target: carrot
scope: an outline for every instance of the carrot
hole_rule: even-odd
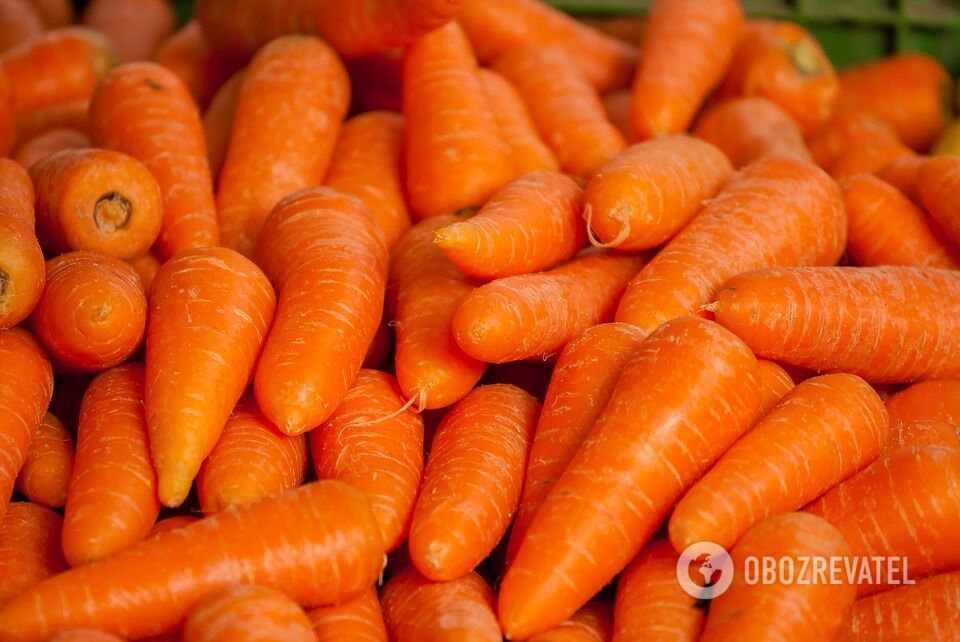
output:
[[[17,489],[32,502],[48,508],[61,508],[65,503],[74,461],[74,446],[72,438],[60,420],[47,411],[38,427],[23,462],[17,481]]]
[[[943,421],[960,426],[960,381],[930,381],[915,384],[891,396],[886,402],[891,426],[919,420]]]
[[[469,572],[488,556],[507,530],[518,503],[532,437],[540,406],[534,398],[518,388],[505,384],[492,384],[475,389],[446,414],[436,433],[427,462],[422,490],[414,511],[410,531],[409,552],[414,566],[427,578],[436,581],[453,580]]]
[[[27,331],[19,328],[0,330],[0,443],[3,447],[3,456],[0,460],[0,521],[2,521],[17,476],[27,455],[29,446],[51,400],[53,385],[53,377],[50,364],[41,347]]]
[[[185,620],[182,638],[183,642],[266,642],[272,640],[282,640],[286,642],[315,642],[311,624],[303,610],[288,597],[276,589],[253,585],[238,585],[212,593],[200,601]]]
[[[607,119],[603,105],[597,92],[572,62],[572,57],[556,46],[544,48],[531,46],[508,51],[493,61],[492,68],[512,83],[522,98],[542,139],[553,152],[564,171],[588,179],[625,148],[626,144],[621,133]]]
[[[95,94],[90,106],[90,131],[94,144],[126,153],[141,161],[158,181],[163,199],[163,218],[158,245],[160,252],[167,258],[193,248],[219,244],[219,236],[210,175],[206,159],[202,127],[196,107],[186,89],[175,75],[154,63],[132,63],[121,66],[106,76]]]
[[[923,204],[933,219],[953,243],[960,244],[960,208],[954,203],[953,196],[960,183],[960,156],[944,155],[931,158],[919,171],[917,188]]]
[[[622,573],[617,587],[612,642],[629,642],[633,640],[647,640],[651,642],[697,642],[701,633],[707,616],[695,599],[681,589],[677,580],[677,567],[678,557],[667,539],[661,539],[650,544],[632,561]]]
[[[30,0],[30,3],[40,16],[43,22],[47,28],[54,28],[66,26],[74,22],[75,17],[72,3],[67,0]]]
[[[164,505],[177,506],[183,501],[202,462],[215,446],[223,426],[247,386],[274,312],[276,296],[266,277],[252,262],[227,248],[202,248],[186,252],[166,262],[159,271],[152,286],[146,344],[146,385],[145,404],[151,454],[158,477],[159,498]]]
[[[502,138],[510,148],[514,173],[517,177],[538,170],[559,170],[559,165],[554,155],[541,139],[522,98],[517,91],[503,76],[489,69],[480,69],[479,73],[482,86]]]
[[[592,601],[581,608],[568,620],[552,629],[530,638],[530,642],[608,642],[612,631],[612,610],[610,602]]]
[[[704,305],[709,303],[726,280],[744,271],[775,265],[832,265],[840,258],[845,244],[847,224],[839,189],[823,172],[808,163],[782,158],[768,158],[755,162],[736,175],[690,224],[668,243],[629,284],[617,310],[616,320],[633,323],[649,333],[669,319],[695,313]]]
[[[850,148],[843,152],[829,164],[825,168],[835,179],[839,180],[859,172],[876,173],[897,160],[914,156],[915,152],[899,141],[867,140],[863,144]]]
[[[960,425],[956,425],[943,421],[928,420],[923,422],[918,420],[906,423],[899,423],[891,427],[884,445],[883,454],[888,454],[904,446],[923,445],[933,445],[960,448]]]
[[[388,248],[393,246],[410,224],[410,220],[404,196],[401,169],[403,138],[403,118],[399,114],[383,111],[360,114],[348,120],[342,128],[325,181],[327,186],[342,193],[355,196],[364,202],[382,229]]]
[[[839,531],[824,520],[805,513],[790,513],[769,518],[750,529],[730,553],[735,571],[733,581],[728,590],[713,599],[701,642],[791,640],[798,642],[813,642],[833,639],[839,631],[846,611],[854,602],[854,588],[848,583],[831,583],[817,578],[812,565],[803,565],[803,558],[821,559],[849,555],[850,548]],[[793,581],[782,578],[773,583],[748,583],[743,571],[748,557],[763,558],[768,557],[792,561],[797,574]]]
[[[44,31],[44,24],[39,14],[28,0],[1,0],[0,5],[0,52],[6,51],[22,43],[35,37]]]
[[[201,599],[215,591],[238,584],[257,584],[282,591],[293,600],[307,606],[340,602],[354,597],[374,583],[382,565],[384,549],[367,500],[361,492],[337,481],[323,481],[213,515],[185,527],[156,535],[118,554],[55,576],[24,592],[0,610],[0,641],[40,642],[61,630],[82,627],[96,628],[132,639],[172,631]],[[190,569],[190,581],[183,581],[183,569]],[[99,596],[93,603],[82,597],[91,595]]]
[[[623,136],[627,144],[632,145],[640,140],[633,129],[630,117],[630,113],[632,98],[632,91],[627,88],[612,91],[603,95],[602,99],[607,118]]]
[[[493,195],[474,217],[439,228],[436,232],[434,242],[451,262],[465,274],[483,279],[493,279],[545,270],[571,259],[586,242],[581,216],[583,201],[583,189],[573,178],[555,171],[538,171],[526,174],[507,184]]]
[[[822,167],[827,169],[846,151],[862,147],[884,149],[903,148],[895,131],[890,125],[867,113],[860,112],[838,113],[819,131],[808,138],[807,143],[815,162]]]
[[[18,141],[26,141],[54,129],[70,128],[85,131],[87,127],[87,121],[89,97],[58,104],[22,111],[16,114],[15,124]]]
[[[563,622],[612,578],[637,554],[680,495],[752,424],[758,412],[761,394],[756,360],[744,344],[714,323],[694,318],[682,318],[668,322],[645,340],[627,363],[602,414],[537,513],[501,585],[499,600],[500,621],[508,638],[521,640]]]
[[[44,579],[67,568],[62,555],[60,544],[62,518],[52,510],[27,502],[12,502],[0,520],[0,574],[4,579],[0,589],[0,606]]]
[[[226,154],[232,130],[234,117],[238,98],[243,79],[243,70],[239,70],[223,83],[213,96],[203,115],[203,127],[207,145],[207,154],[208,162],[214,182],[218,180]]]
[[[854,557],[897,556],[903,558],[901,568],[914,580],[936,573],[960,568],[960,550],[956,545],[956,534],[960,524],[960,448],[931,445],[902,447],[885,456],[857,475],[832,489],[805,509],[831,522],[845,536]],[[890,577],[888,565],[881,564],[872,582],[858,585],[858,595],[870,594],[889,588]]]
[[[636,47],[610,37],[537,0],[467,0],[457,17],[471,41],[481,62],[487,64],[507,51],[527,45],[539,47],[555,47],[564,51],[570,58],[571,64],[600,92],[623,87],[629,84],[638,56]]]
[[[646,335],[632,325],[618,323],[608,323],[590,327],[566,345],[557,359],[534,434],[521,497],[507,547],[507,559],[512,560],[536,513],[565,469],[603,410],[626,363],[634,354]]]
[[[715,311],[717,321],[745,340],[758,356],[820,371],[847,372],[861,376],[872,383],[899,383],[927,379],[960,378],[960,275],[956,271],[909,267],[839,268],[779,268],[746,273],[729,280],[717,296]],[[911,306],[904,307],[902,301],[911,301]]]
[[[174,31],[176,20],[173,8],[167,0],[91,0],[85,7],[82,17],[83,24],[104,34],[111,42],[119,58],[123,62],[146,60],[150,59],[161,42]]]
[[[495,598],[492,590],[480,576],[472,572],[450,582],[432,582],[421,575],[411,565],[389,580],[384,588],[381,600],[385,622],[392,641],[397,642],[455,642],[459,640],[469,640],[473,642],[501,642],[503,638],[494,612]]]
[[[340,605],[318,607],[307,614],[313,627],[317,642],[341,642],[346,639],[355,642],[387,642],[387,632],[376,590],[371,587],[352,600]]]
[[[239,91],[230,139],[218,183],[217,208],[222,238],[225,245],[250,256],[261,227],[273,207],[285,196],[297,190],[320,184],[326,172],[349,101],[349,85],[345,69],[333,50],[324,42],[315,38],[289,36],[274,41],[259,51],[245,71]],[[296,139],[298,145],[290,146],[290,139]]]
[[[634,145],[602,167],[589,183],[585,193],[584,219],[596,238],[590,238],[597,245],[625,250],[647,249],[661,245],[670,239],[696,215],[703,203],[717,194],[733,173],[732,165],[720,149],[707,142],[683,135],[655,139]]]
[[[45,132],[26,141],[17,148],[14,159],[27,170],[35,163],[55,153],[65,150],[73,150],[91,147],[90,137],[84,132],[76,129],[64,128],[57,128]]]
[[[423,469],[423,422],[421,417],[407,410],[395,379],[391,375],[373,370],[360,370],[335,412],[325,424],[311,433],[310,441],[313,464],[318,478],[344,481],[365,492],[369,498],[387,550],[393,550],[405,539],[419,488]]]
[[[15,128],[17,115],[15,111],[14,98],[10,84],[5,72],[0,71],[0,153],[4,156],[9,156],[14,146],[16,134]]]
[[[323,187],[295,192],[280,202],[266,222],[257,252],[258,262],[280,290],[277,314],[257,367],[255,386],[256,397],[262,411],[284,434],[299,434],[322,424],[340,403],[362,363],[381,319],[387,274],[388,253],[379,226],[359,200]]]
[[[200,518],[187,515],[179,515],[158,520],[154,525],[149,535],[151,537],[173,530],[179,529],[198,521]]]
[[[219,439],[201,468],[197,480],[198,495],[203,513],[210,514],[294,488],[302,484],[307,468],[306,439],[302,436],[289,436],[281,433],[265,419],[252,400],[241,400],[224,426]]]
[[[736,169],[742,168],[761,158],[779,156],[788,157],[803,161],[811,161],[811,154],[806,146],[800,129],[780,107],[765,98],[753,97],[743,97],[726,100],[708,108],[698,120],[694,129],[695,135],[721,149]]]
[[[33,186],[27,173],[12,160],[0,158],[0,330],[16,325],[28,317],[41,297],[45,282],[45,271],[44,258],[34,231],[34,195]]]
[[[876,173],[877,177],[896,188],[917,205],[923,205],[918,190],[920,168],[928,161],[929,157],[923,155],[915,154],[898,157]]]
[[[123,642],[123,640],[109,633],[93,629],[70,629],[61,632],[50,638],[50,642]]]
[[[147,251],[126,261],[134,270],[140,279],[145,293],[149,294],[150,289],[153,281],[162,264],[162,262],[153,251]]]
[[[197,20],[191,19],[178,30],[166,37],[154,51],[153,60],[175,74],[184,84],[200,108],[206,108],[217,91],[235,69],[235,65],[217,53],[213,51]]]
[[[774,362],[765,360],[758,360],[762,395],[760,407],[760,417],[765,416],[779,403],[781,399],[795,387],[794,382],[789,373],[782,367]]]
[[[418,218],[429,217],[483,204],[490,195],[513,177],[511,150],[501,135],[477,71],[477,64],[467,38],[456,22],[451,23],[420,39],[407,50],[403,70],[403,109],[405,120],[404,150],[407,176],[406,186],[413,214]]]

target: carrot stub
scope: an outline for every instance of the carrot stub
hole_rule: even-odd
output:
[[[47,411],[38,427],[25,458],[17,480],[17,489],[32,502],[48,508],[58,508],[64,505],[74,463],[74,441],[60,420]]]

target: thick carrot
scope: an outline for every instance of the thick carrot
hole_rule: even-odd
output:
[[[84,132],[87,128],[87,119],[89,103],[89,97],[20,112],[16,114],[15,126],[18,140],[23,141],[30,139],[53,129],[64,128],[78,129]]]
[[[854,373],[873,383],[898,383],[929,379],[960,378],[960,274],[956,270],[898,267],[775,268],[742,274],[728,281],[719,292],[714,309],[717,321],[745,340],[758,356],[819,371]]]
[[[183,501],[202,462],[215,446],[223,426],[247,385],[274,313],[276,296],[267,278],[252,262],[227,248],[202,248],[186,252],[166,262],[159,271],[152,286],[146,345],[146,413],[150,436],[151,455],[158,475],[160,501],[167,506],[177,506]]]
[[[904,446],[925,445],[934,445],[960,448],[960,426],[943,421],[929,420],[919,420],[906,423],[900,423],[892,425],[883,448],[883,454],[888,454]]]
[[[259,51],[245,71],[237,99],[230,140],[218,182],[217,207],[223,244],[250,256],[261,227],[273,207],[285,196],[297,190],[320,184],[327,170],[349,102],[349,83],[345,69],[334,51],[320,39],[298,36],[287,36],[274,41]]]
[[[212,50],[197,20],[190,20],[185,25],[162,41],[153,53],[153,60],[173,72],[184,84],[198,105],[202,109],[208,105],[220,86],[228,79],[235,68],[229,61]]]
[[[203,127],[207,145],[207,157],[212,177],[217,183],[224,162],[231,135],[238,97],[243,80],[243,70],[239,70],[223,83],[212,98],[203,115]]]
[[[182,642],[268,642],[272,641],[295,642],[316,642],[309,619],[300,607],[283,593],[273,588],[255,585],[238,585],[212,593],[200,601],[191,611],[184,624]]]
[[[35,37],[43,32],[45,28],[42,19],[29,0],[1,0],[0,5],[0,52],[6,51],[22,43]]]
[[[949,239],[956,244],[960,244],[960,208],[956,204],[954,196],[960,184],[960,157],[951,155],[944,155],[931,158],[919,171],[917,189],[923,204],[933,220],[937,223]]]
[[[450,582],[432,582],[419,574],[414,567],[409,566],[388,581],[383,591],[381,602],[387,629],[393,642],[455,642],[465,640],[472,642],[501,642],[503,638],[495,614],[495,597],[493,591],[480,576],[472,572]]]
[[[876,173],[877,177],[896,188],[917,205],[922,205],[918,187],[920,170],[930,157],[927,156],[916,154],[898,157]]]
[[[55,511],[27,502],[12,502],[0,522],[0,575],[4,580],[0,587],[0,607],[25,590],[34,586],[46,578],[67,568],[61,551],[60,538],[63,519]]]
[[[32,183],[26,172],[14,162],[0,157],[0,330],[16,325],[28,317],[41,297],[45,282],[45,265],[42,251],[35,235],[34,192]]]
[[[405,407],[404,398],[392,375],[374,370],[361,370],[336,410],[325,424],[311,433],[310,443],[314,468],[319,479],[336,479],[350,484],[366,493],[369,498],[387,550],[393,550],[406,538],[423,471],[423,419]]]
[[[387,633],[379,600],[375,589],[371,587],[352,600],[339,605],[319,607],[308,613],[316,638],[316,642],[342,642],[346,640],[353,642],[387,642]]]
[[[150,290],[153,281],[162,264],[162,262],[153,251],[147,251],[126,261],[134,270],[137,274],[143,286],[143,290],[149,295]]]
[[[889,125],[866,112],[837,113],[821,130],[807,139],[808,146],[816,163],[826,169],[846,151],[860,147],[883,148],[891,148],[901,144],[895,130]]]
[[[600,252],[590,252],[550,271],[502,278],[480,287],[466,297],[454,313],[452,324],[454,336],[461,349],[474,358],[493,363],[548,356],[559,351],[571,339],[590,326],[610,320],[613,310],[627,283],[644,263],[644,257]],[[591,283],[589,288],[582,288],[583,283]]]
[[[237,584],[258,584],[279,590],[304,606],[336,603],[352,598],[373,584],[382,566],[384,549],[366,497],[360,491],[337,481],[319,481],[289,492],[222,512],[179,529],[158,534],[114,556],[62,573],[24,592],[0,610],[0,639],[4,642],[41,642],[61,630],[80,627],[99,628],[131,639],[172,631],[201,599],[218,590]],[[190,569],[189,581],[183,581],[183,569]],[[84,596],[98,596],[92,603]]]
[[[530,638],[528,642],[609,642],[612,631],[612,606],[609,602],[597,601],[592,601],[581,608],[568,620],[554,628]]]
[[[82,24],[105,35],[111,42],[115,51],[122,62],[149,60],[163,40],[174,31],[176,19],[172,5],[166,0],[91,0],[84,9],[82,17]]]
[[[289,436],[279,432],[262,414],[252,400],[241,400],[224,426],[219,439],[201,468],[197,480],[197,487],[200,505],[204,513],[210,514],[294,488],[303,483],[307,466],[306,439],[302,436]]]
[[[91,147],[90,137],[84,131],[68,128],[58,128],[50,130],[32,138],[19,145],[13,158],[26,169],[30,168],[34,163],[60,151],[81,149]]]
[[[318,426],[332,414],[359,370],[381,319],[387,276],[388,253],[379,226],[359,200],[323,187],[293,193],[278,204],[268,219],[257,251],[258,261],[280,290],[278,312],[256,371],[255,392],[262,411],[282,432],[296,435]]]
[[[556,625],[574,613],[637,554],[677,499],[753,422],[758,413],[761,394],[756,359],[741,341],[715,324],[697,318],[682,318],[666,323],[643,342],[622,373],[601,416],[538,511],[502,583],[499,600],[500,620],[508,637],[521,640]]]
[[[202,128],[197,109],[186,89],[175,75],[155,63],[129,63],[111,72],[100,85],[92,100],[90,110],[90,133],[95,144],[129,154],[142,162],[158,181],[163,198],[163,219],[158,245],[161,253],[168,258],[192,248],[219,244],[219,234]]]
[[[677,580],[677,567],[678,557],[667,539],[660,539],[648,545],[624,570],[617,585],[612,642],[630,642],[636,640],[643,640],[651,642],[697,642],[701,633],[707,616],[695,599],[682,590]]]
[[[381,111],[361,114],[350,119],[343,125],[324,184],[342,193],[355,196],[364,202],[382,229],[388,248],[392,247],[410,224],[410,220],[404,196],[401,169],[403,141],[403,117],[396,113]]]
[[[644,142],[634,145],[603,166],[587,185],[583,217],[596,238],[590,239],[597,245],[625,250],[647,249],[661,245],[670,239],[695,216],[703,204],[719,192],[733,172],[730,162],[721,150],[708,142],[687,136],[677,135]]]
[[[758,97],[743,97],[725,100],[706,110],[696,123],[694,134],[721,149],[735,167],[739,169],[761,158],[780,156],[793,158],[803,161],[812,161],[811,156],[799,128],[781,108],[767,99]]]
[[[50,638],[48,642],[124,642],[122,639],[109,633],[94,629],[70,629],[61,632]]]
[[[476,61],[466,37],[456,22],[451,23],[420,39],[407,50],[403,70],[403,108],[405,120],[405,139],[406,187],[413,213],[420,218],[455,212],[461,209],[482,205],[489,196],[514,176],[510,148],[502,137],[478,74]]]
[[[789,513],[769,518],[753,527],[737,544],[730,554],[733,564],[734,577],[729,589],[713,600],[701,642],[718,642],[732,640],[747,642],[765,642],[771,640],[789,640],[799,642],[814,642],[834,639],[839,631],[846,612],[853,603],[856,594],[850,583],[833,583],[818,579],[811,564],[803,564],[802,559],[821,559],[849,555],[850,549],[842,534],[828,522],[807,513]],[[796,574],[792,581],[783,577],[772,583],[748,583],[744,570],[747,557],[793,561]]]
[[[769,413],[780,401],[784,396],[794,388],[795,384],[789,373],[782,367],[774,362],[766,360],[758,360],[758,364],[760,375],[762,397],[760,407],[760,416],[762,417]]]
[[[66,503],[67,491],[74,463],[74,441],[60,420],[48,411],[38,426],[25,458],[17,480],[17,489],[32,502],[48,508],[60,508]]]
[[[166,518],[156,521],[148,537],[152,537],[165,532],[182,528],[199,520],[200,518],[189,515],[178,515]]]
[[[847,224],[839,189],[824,173],[809,163],[783,158],[769,158],[755,162],[736,175],[687,227],[656,255],[628,286],[616,314],[616,320],[633,323],[649,333],[669,319],[695,313],[704,305],[709,303],[726,280],[744,271],[775,265],[833,265],[843,253]]]
[[[30,3],[40,16],[44,24],[48,28],[54,28],[66,26],[74,22],[75,17],[72,3],[67,0],[30,0]]]
[[[494,60],[491,67],[513,84],[523,100],[542,139],[553,152],[564,171],[587,179],[624,149],[626,144],[620,131],[608,121],[603,105],[597,92],[572,62],[572,57],[559,48],[529,46],[508,51]]]
[[[536,513],[565,469],[606,405],[625,364],[633,355],[646,335],[630,324],[608,323],[590,327],[564,347],[553,370],[533,439],[521,497],[507,547],[507,560],[512,560]]]
[[[691,488],[676,506],[669,521],[669,536],[676,550],[681,550],[697,542],[710,541],[729,549],[748,530],[766,518],[798,509],[869,464],[879,456],[887,434],[888,417],[882,401],[870,385],[855,375],[835,374],[810,378],[799,384],[749,432],[724,453],[710,471]]]
[[[53,378],[51,366],[43,350],[35,339],[25,329],[13,328],[0,331],[0,443],[3,447],[3,455],[0,459],[0,520],[2,520],[18,474],[27,455],[29,446],[51,400],[53,385]]]
[[[918,420],[944,421],[956,425],[960,425],[960,381],[929,381],[913,385],[893,395],[885,402],[890,418],[891,426]]]
[[[634,144],[639,140],[633,128],[630,117],[630,113],[632,98],[632,90],[625,88],[608,92],[602,96],[603,103],[607,118],[620,132],[628,144]]]
[[[488,556],[507,530],[518,504],[531,441],[541,405],[531,396],[517,387],[505,384],[494,384],[476,388],[446,414],[436,433],[427,462],[422,490],[414,511],[410,531],[409,551],[412,563],[426,577],[435,581],[453,580],[469,572]]]
[[[36,335],[46,347],[54,364],[66,372],[96,372],[116,365],[127,359],[139,346],[144,335],[147,313],[147,302],[142,282],[134,269],[123,261],[96,253],[79,251],[60,255],[47,262],[47,283],[43,294],[31,317],[31,325]]]

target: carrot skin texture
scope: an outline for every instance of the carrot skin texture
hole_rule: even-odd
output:
[[[25,590],[37,584],[46,578],[68,568],[61,551],[60,536],[63,521],[59,514],[49,509],[27,502],[12,502],[0,520],[0,574],[4,579],[0,592],[0,607]]]
[[[380,604],[376,590],[371,587],[352,600],[339,605],[318,607],[307,614],[316,636],[316,642],[340,642],[345,639],[354,642],[388,642],[387,633]]]
[[[228,248],[200,248],[183,253],[164,263],[152,285],[146,344],[146,388],[145,403],[151,454],[158,477],[160,502],[171,507],[182,503],[202,462],[214,447],[224,424],[248,384],[275,310],[275,293],[265,275],[249,260]],[[210,388],[210,381],[219,382],[215,388]]]
[[[892,425],[883,448],[883,456],[905,446],[924,445],[934,445],[960,448],[960,426],[942,421],[931,420],[923,421],[918,420],[906,423],[899,423]]]
[[[178,529],[198,521],[201,518],[188,515],[177,515],[172,517],[168,517],[157,521],[151,530],[149,537],[172,530]]]
[[[960,425],[960,381],[951,381],[932,381],[915,384],[891,396],[886,402],[891,426],[918,420],[944,421],[956,425]]]
[[[612,606],[609,602],[594,601],[585,605],[574,614],[571,618],[560,625],[533,637],[528,642],[606,642],[610,639],[612,628]]]
[[[45,267],[43,254],[35,234],[33,185],[27,173],[11,160],[0,158],[0,330],[15,326],[28,317],[41,297],[45,282]]]
[[[48,508],[61,508],[66,501],[68,487],[73,467],[75,454],[73,440],[60,420],[47,411],[38,427],[25,458],[17,480],[17,489],[33,503]]]
[[[713,323],[697,318],[683,318],[670,321],[647,338],[627,363],[602,414],[537,513],[503,581],[499,597],[499,616],[507,636],[520,640],[561,623],[620,571],[641,549],[675,501],[757,418],[761,393],[756,360],[743,343]]]
[[[201,109],[206,108],[217,90],[230,76],[236,67],[212,49],[197,21],[192,19],[160,43],[153,55],[153,60],[173,73],[181,80]]]
[[[88,135],[81,130],[69,128],[58,128],[47,131],[27,140],[19,145],[13,158],[25,169],[29,169],[34,163],[57,152],[69,149],[80,149],[90,147],[91,143]]]
[[[351,598],[373,584],[381,569],[384,550],[367,500],[360,491],[336,481],[319,481],[289,492],[216,514],[179,529],[161,533],[119,553],[89,565],[78,567],[56,576],[23,593],[0,610],[0,641],[39,642],[65,628],[94,627],[129,638],[139,638],[172,631],[198,601],[212,592],[236,584],[258,584],[283,591],[295,601],[306,606],[340,602]],[[86,608],[80,597],[94,586],[104,598],[93,608]],[[191,569],[191,582],[178,581],[184,567]],[[128,599],[133,590],[141,599]],[[175,567],[169,563],[174,558],[180,561]]]
[[[96,30],[108,37],[121,61],[126,62],[148,60],[166,36],[173,32],[176,22],[173,7],[165,0],[91,0],[84,9],[82,21],[85,26]]]
[[[309,619],[301,608],[288,597],[276,589],[255,585],[239,585],[210,594],[197,604],[185,621],[182,638],[183,642],[269,642],[275,640],[286,642],[316,642]]]
[[[794,381],[786,370],[774,362],[758,359],[762,395],[759,416],[762,417],[769,413],[779,402],[783,397],[795,387]]]
[[[932,158],[923,165],[919,171],[917,189],[923,204],[933,220],[937,223],[949,239],[955,244],[960,244],[960,210],[952,199],[960,183],[960,157],[945,155]]]

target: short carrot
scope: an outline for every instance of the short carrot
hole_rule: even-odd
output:
[[[735,168],[742,168],[757,160],[766,157],[784,156],[803,161],[811,161],[811,155],[797,126],[783,110],[771,101],[757,97],[743,97],[725,100],[707,109],[698,120],[694,129],[695,135],[721,149],[727,156]]]
[[[156,535],[181,528],[198,521],[201,518],[188,515],[178,515],[158,520],[154,525],[150,532],[149,537],[152,537]]]
[[[960,244],[960,208],[956,204],[952,196],[960,183],[960,156],[945,155],[932,158],[919,169],[917,187],[922,203],[932,218],[954,244]]]
[[[184,624],[182,642],[268,642],[276,640],[286,642],[315,642],[311,624],[303,610],[288,597],[276,589],[255,585],[238,585],[212,593],[200,601],[191,611]]]
[[[620,132],[629,146],[639,141],[638,137],[633,129],[630,117],[630,107],[632,100],[631,89],[625,88],[608,92],[602,96],[603,103],[607,118]]]
[[[110,40],[116,53],[122,62],[149,60],[162,41],[174,30],[176,23],[173,6],[166,0],[92,0],[85,6],[82,16],[82,23],[86,26],[102,33]]]
[[[669,240],[699,212],[703,203],[717,194],[734,172],[730,162],[721,150],[708,142],[687,136],[676,135],[636,144],[603,166],[587,185],[583,216],[594,236],[591,240],[597,245],[624,250],[640,250],[658,246]]]
[[[539,509],[503,581],[499,597],[499,616],[505,632],[512,639],[523,639],[563,622],[610,580],[638,553],[681,494],[752,424],[758,413],[761,393],[756,360],[742,341],[713,323],[697,318],[682,318],[668,322],[645,340],[626,364],[606,406],[588,436]]]
[[[762,395],[760,407],[760,417],[764,416],[770,412],[788,392],[794,388],[795,384],[789,373],[782,367],[774,362],[760,359],[758,363]]]
[[[61,551],[60,536],[63,521],[59,514],[49,509],[27,502],[12,502],[0,522],[0,575],[5,579],[0,588],[0,607],[23,591],[37,584],[44,579],[67,568]]]
[[[154,279],[162,264],[162,262],[153,251],[147,251],[126,261],[134,270],[137,274],[143,286],[143,289],[148,295]]]
[[[37,36],[45,30],[42,19],[29,0],[1,0],[0,5],[0,52],[8,50],[20,44]]]
[[[175,74],[182,82],[201,109],[206,108],[217,91],[235,69],[235,65],[228,61],[212,49],[197,20],[191,20],[160,43],[153,55],[153,60]]]
[[[15,124],[18,140],[25,141],[51,130],[64,128],[77,129],[83,131],[87,130],[87,119],[89,103],[89,97],[88,97],[17,112]]]
[[[33,185],[27,173],[12,160],[0,158],[0,331],[16,325],[28,317],[41,297],[45,282],[45,267],[43,254],[35,234],[34,197]]]
[[[66,503],[67,491],[74,463],[74,441],[60,420],[48,411],[38,426],[25,458],[17,480],[17,489],[33,503],[49,508],[60,508]]]
[[[932,381],[917,383],[893,395],[885,402],[890,418],[891,426],[921,420],[943,421],[960,426],[960,380],[948,381]]]
[[[671,240],[629,284],[617,310],[616,320],[633,323],[649,333],[669,319],[694,313],[710,302],[726,280],[744,271],[774,265],[832,265],[839,259],[845,245],[847,224],[839,189],[822,171],[808,163],[786,158],[767,158],[754,163],[736,175],[687,227]]]
[[[216,444],[223,426],[247,385],[274,313],[275,294],[267,278],[252,262],[227,248],[202,248],[186,252],[166,262],[159,271],[152,286],[146,344],[146,386],[145,403],[151,454],[158,477],[159,498],[164,505],[177,506],[184,500],[203,461]]]
[[[179,529],[165,532],[143,541],[120,554],[57,575],[24,592],[0,609],[0,641],[41,642],[61,630],[84,627],[94,628],[135,639],[172,631],[201,599],[218,590],[239,584],[258,584],[281,591],[304,606],[336,603],[352,598],[373,584],[382,568],[384,550],[367,499],[360,491],[340,482],[322,481],[211,516]],[[190,569],[190,582],[183,581],[183,568]],[[98,601],[89,602],[81,596],[98,595]]]
[[[581,608],[568,620],[554,628],[530,638],[528,642],[608,642],[612,631],[612,609],[610,603],[601,601],[592,601]]]
[[[73,150],[91,147],[90,137],[84,132],[79,130],[67,128],[56,128],[43,133],[26,141],[18,147],[14,159],[26,169],[30,168],[33,164],[55,153],[65,150]]]
[[[933,445],[960,448],[960,426],[943,421],[931,420],[918,420],[905,423],[892,424],[883,449],[883,454],[888,454],[904,446],[925,445]]]
[[[922,204],[918,189],[920,169],[930,157],[923,155],[916,154],[902,156],[894,160],[874,174],[882,180],[896,188],[918,206]]]
[[[30,0],[31,4],[40,16],[47,28],[54,28],[66,26],[74,22],[75,18],[73,5],[67,0]]]
[[[307,468],[306,438],[302,436],[289,436],[279,432],[262,414],[251,400],[241,400],[225,424],[219,439],[201,468],[197,480],[197,489],[201,508],[207,515],[294,488],[302,484]]]
[[[220,87],[213,96],[203,115],[203,127],[207,145],[207,157],[212,177],[216,183],[221,172],[232,130],[237,101],[243,80],[243,69],[229,77]]]
[[[121,638],[106,632],[94,629],[70,629],[61,632],[50,638],[48,642],[124,642]]]
[[[319,607],[307,613],[313,627],[317,642],[341,642],[346,639],[355,642],[387,642],[387,633],[379,600],[375,589],[371,587],[352,600],[339,605]]]

